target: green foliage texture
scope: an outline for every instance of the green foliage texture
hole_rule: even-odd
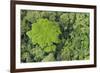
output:
[[[57,23],[50,21],[46,19],[41,19],[37,20],[37,23],[32,24],[32,30],[28,31],[27,34],[31,40],[32,40],[33,44],[37,44],[42,48],[46,47],[44,46],[51,46],[52,45],[53,41],[54,43],[58,43],[59,41],[58,36],[61,32],[60,31],[59,25],[58,27]],[[53,38],[52,36],[53,34]],[[50,47],[48,47],[48,48],[49,48]],[[51,47],[51,48],[52,48],[53,47]]]
[[[90,51],[89,46],[90,42],[89,38],[90,31],[89,27],[90,17],[89,13],[71,12],[67,12],[49,11],[44,11],[26,10],[21,10],[21,62],[42,62],[57,61],[61,61],[82,60],[88,60],[90,56],[89,49]]]

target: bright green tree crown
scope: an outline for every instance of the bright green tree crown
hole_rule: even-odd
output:
[[[58,36],[60,35],[58,34],[62,34],[61,33],[60,29],[57,23],[55,22],[50,21],[47,19],[38,19],[37,22],[32,24],[32,30],[28,31],[27,34],[34,44],[39,44],[39,45],[42,49],[45,45],[46,46],[52,45],[53,42],[56,43],[60,42],[59,41]]]

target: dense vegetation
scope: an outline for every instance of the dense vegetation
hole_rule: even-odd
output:
[[[39,62],[44,61],[42,62],[55,61],[62,61],[67,60],[65,61],[78,60],[85,60],[89,59],[89,13],[85,13],[65,12],[44,11],[26,10],[21,10],[21,62]]]

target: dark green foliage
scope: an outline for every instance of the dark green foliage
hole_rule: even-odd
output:
[[[80,13],[76,13],[76,17],[73,27],[72,25],[73,29],[74,30],[69,33],[69,37],[66,39],[69,39],[65,41],[65,44],[63,48],[65,49],[62,49],[61,56],[62,59],[64,60],[68,59],[66,60],[77,60],[75,59],[79,60],[77,59],[81,60],[85,59],[89,59],[89,15],[87,14]],[[84,29],[86,30],[83,30]]]
[[[57,61],[62,61],[67,60],[65,61],[78,60],[88,60],[90,56],[89,53],[89,46],[90,42],[89,37],[90,32],[89,25],[89,13],[85,13],[65,12],[61,12],[47,11],[43,11],[25,10],[21,10],[21,62],[40,62]]]

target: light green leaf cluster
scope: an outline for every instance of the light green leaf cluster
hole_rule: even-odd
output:
[[[30,62],[31,61],[30,56],[28,52],[24,52],[22,55],[22,59],[27,62]]]
[[[56,50],[56,46],[54,45],[49,45],[51,46],[46,46],[48,47],[44,48],[44,51],[48,53],[51,52],[55,52]]]
[[[55,59],[53,53],[51,53],[45,57],[42,61],[43,62],[49,62],[47,61],[51,62],[49,61],[55,61]]]
[[[60,29],[56,22],[53,22],[46,19],[39,19],[37,22],[32,24],[32,30],[28,31],[27,34],[31,40],[32,40],[33,44],[39,44],[39,45],[42,49],[43,47],[51,45],[53,43],[59,43],[60,40],[58,38],[59,34],[61,34]]]
[[[31,50],[31,54],[34,56],[34,60],[38,62],[42,60],[44,57],[44,51],[39,47],[37,46]]]

